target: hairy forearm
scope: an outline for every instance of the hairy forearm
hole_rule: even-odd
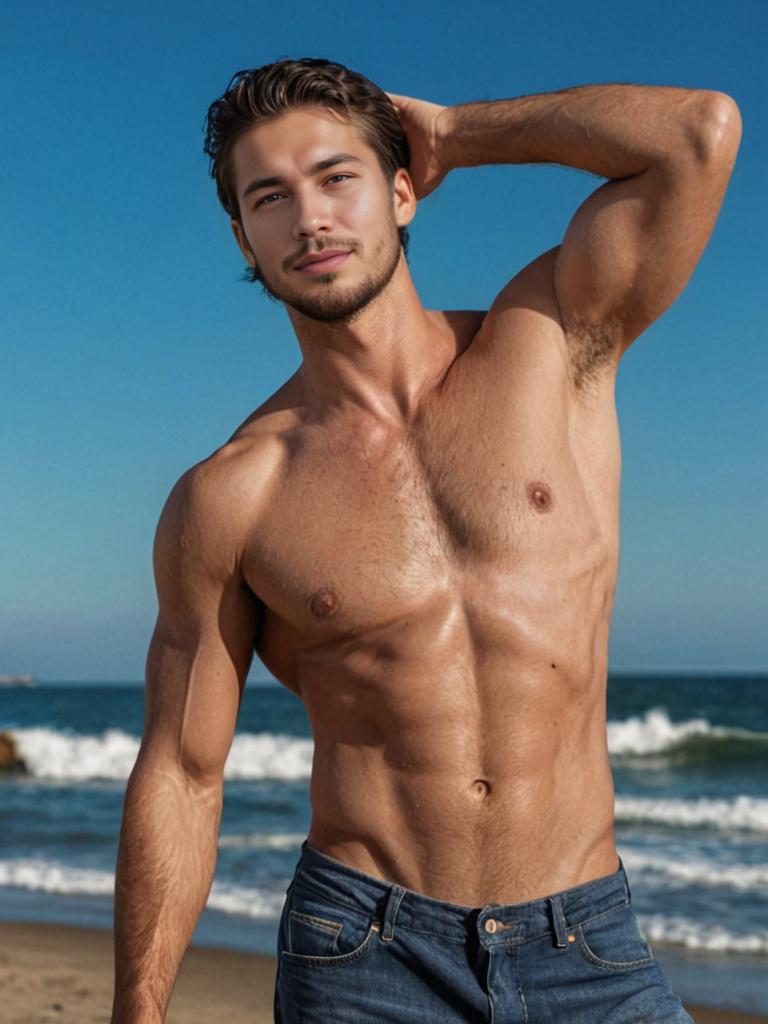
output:
[[[708,122],[713,98],[723,94],[680,88],[614,84],[591,85],[508,100],[472,103],[447,108],[439,120],[437,144],[441,163],[448,169],[498,163],[557,163],[614,179],[640,174],[650,166],[693,152],[706,143],[702,127]]]
[[[112,1024],[155,1024],[163,1021],[178,969],[208,895],[215,868],[222,801],[221,785],[199,786],[178,767],[171,770],[143,762],[140,758],[127,785],[116,874],[114,931],[115,949],[115,987]]]

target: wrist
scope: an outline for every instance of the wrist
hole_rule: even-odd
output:
[[[441,168],[446,173],[461,166],[459,148],[456,144],[457,140],[457,112],[459,108],[455,106],[445,106],[435,119],[434,126],[433,151]]]

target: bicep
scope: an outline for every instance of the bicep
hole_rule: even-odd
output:
[[[204,539],[215,530],[203,515],[196,523],[184,508],[175,510],[172,495],[158,526],[154,557],[159,609],[147,657],[146,674],[145,726],[142,747],[201,780],[214,780],[221,776],[233,737],[243,689],[253,654],[259,602],[221,551],[211,549]]]
[[[637,175],[603,184],[579,207],[564,236],[555,270],[555,286],[564,330],[581,341],[592,331],[604,349],[614,343],[619,354],[675,301],[689,280],[713,229],[735,158],[741,127],[718,130],[719,120],[702,127],[697,143],[684,153],[653,164]],[[738,120],[738,111],[733,116],[723,111],[721,121]]]

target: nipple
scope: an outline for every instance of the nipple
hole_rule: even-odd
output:
[[[319,589],[311,596],[309,604],[313,614],[320,618],[327,618],[332,616],[337,612],[339,604],[339,600],[334,590],[328,586],[324,586]]]
[[[537,512],[545,513],[550,511],[553,505],[553,500],[552,493],[549,487],[546,483],[539,481],[530,481],[527,486],[526,491],[529,500]]]

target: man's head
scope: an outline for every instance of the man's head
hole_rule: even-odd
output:
[[[249,279],[262,282],[266,292],[318,320],[347,319],[379,293],[391,278],[408,243],[407,225],[416,207],[407,170],[411,154],[396,111],[386,94],[363,76],[323,59],[306,58],[299,60],[283,60],[234,75],[226,92],[208,108],[205,145],[220,201],[230,217],[236,239],[250,266]],[[353,254],[341,266],[320,274],[310,274],[295,267],[300,260],[325,249],[345,250]]]

